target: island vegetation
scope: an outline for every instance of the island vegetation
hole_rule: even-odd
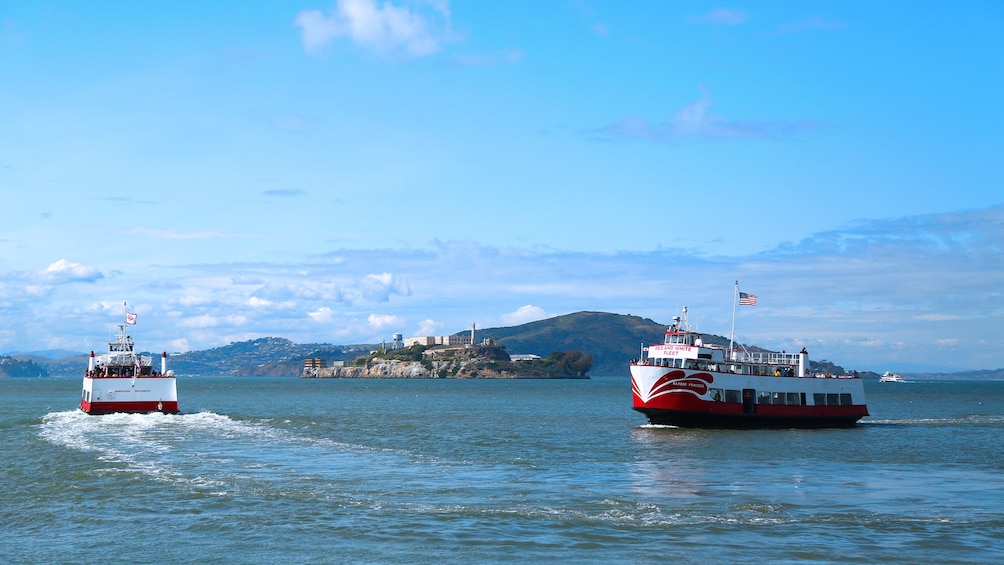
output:
[[[332,367],[312,366],[305,367],[302,376],[310,378],[547,378],[588,378],[587,374],[593,363],[592,355],[576,350],[556,351],[544,358],[513,360],[506,351],[505,346],[492,343],[484,345],[453,347],[413,345],[405,348],[375,350],[348,363],[339,363]]]

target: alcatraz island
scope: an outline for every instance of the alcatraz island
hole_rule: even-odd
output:
[[[302,378],[496,378],[532,378],[551,379],[556,378],[585,379],[593,363],[593,356],[577,350],[552,352],[546,359],[534,354],[508,355],[507,347],[494,338],[487,337],[475,344],[475,328],[472,324],[471,332],[444,336],[425,336],[403,339],[401,334],[394,334],[392,342],[350,361],[335,361],[330,364],[321,357],[305,359]]]

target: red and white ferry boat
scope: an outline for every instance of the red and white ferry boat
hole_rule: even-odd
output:
[[[159,372],[154,369],[151,356],[136,354],[133,340],[126,332],[126,326],[136,324],[136,315],[128,312],[126,303],[124,323],[118,324],[119,332],[115,341],[108,342],[108,353],[96,356],[94,352],[90,353],[89,364],[84,376],[80,409],[89,414],[104,414],[120,412],[137,413],[162,412],[175,414],[179,411],[175,376],[173,371],[166,368],[166,353],[162,353]]]
[[[674,317],[674,323],[665,333],[664,343],[642,348],[642,356],[630,364],[634,409],[646,415],[651,424],[684,427],[720,428],[804,428],[849,427],[868,414],[862,379],[856,376],[839,376],[810,373],[808,353],[804,348],[800,353],[749,352],[740,347],[728,355],[724,347],[705,343],[701,334],[690,329],[685,306],[681,317]]]

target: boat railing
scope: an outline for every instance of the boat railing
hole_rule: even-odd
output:
[[[799,360],[799,354],[795,354],[791,353],[734,351],[733,354],[733,362],[765,365],[796,365]]]

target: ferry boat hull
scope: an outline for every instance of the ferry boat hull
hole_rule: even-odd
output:
[[[666,368],[658,365],[632,364],[633,408],[646,416],[650,424],[686,427],[746,429],[753,428],[811,428],[852,427],[868,413],[861,380],[849,377],[800,377],[736,375],[729,373]]]
[[[115,340],[108,343],[107,353],[100,355],[91,352],[88,365],[84,374],[80,408],[83,412],[94,415],[117,413],[149,413],[154,412],[179,413],[176,379],[173,371],[167,369],[167,352],[161,354],[160,371],[155,370],[151,356],[137,352],[131,336],[127,335],[126,328],[136,323],[136,314],[129,313],[127,304],[123,303],[125,317],[123,323],[118,324],[119,332]]]
[[[96,377],[85,376],[83,393],[80,407],[82,411],[94,415],[117,413],[147,413],[152,412],[179,413],[175,376],[149,376],[132,378]]]
[[[808,353],[804,348],[798,353],[759,351],[754,352],[734,347],[731,339],[728,350],[720,345],[705,342],[703,334],[690,329],[685,306],[681,316],[674,317],[674,324],[666,331],[663,343],[642,347],[641,356],[630,363],[634,410],[645,414],[651,424],[685,427],[720,428],[806,428],[851,427],[868,414],[862,380],[855,375],[838,376],[826,374],[811,374]]]

